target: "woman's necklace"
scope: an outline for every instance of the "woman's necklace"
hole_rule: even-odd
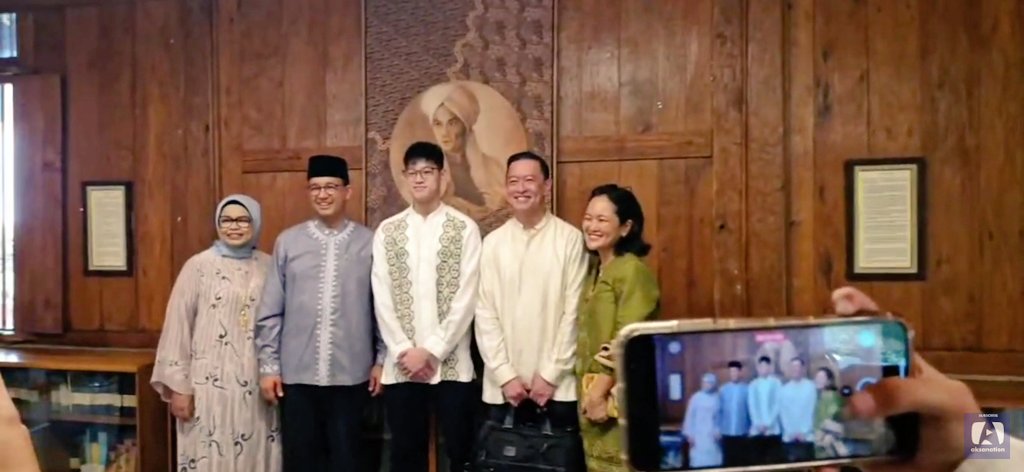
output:
[[[240,318],[240,325],[244,330],[248,328],[249,322],[249,305],[248,301],[243,307],[241,311]]]
[[[248,273],[245,284],[244,304],[240,312],[239,322],[242,329],[246,331],[251,330],[249,318],[251,306],[254,301],[253,292],[253,285],[256,278],[257,280],[255,266],[252,267],[242,269]]]

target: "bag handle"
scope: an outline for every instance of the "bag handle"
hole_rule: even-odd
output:
[[[505,429],[514,429],[515,423],[515,408],[511,404],[507,404],[506,413],[504,421],[502,427]]]
[[[553,436],[553,429],[551,423],[550,418],[545,408],[539,407],[538,410],[543,418],[543,421],[541,427],[542,434],[546,436]]]
[[[553,427],[551,423],[547,408],[536,405],[536,411],[543,420],[541,427],[541,433],[547,436],[554,436]],[[510,404],[506,404],[506,413],[502,425],[503,429],[512,430],[515,426],[515,411],[518,408]]]
[[[537,406],[537,415],[545,420],[541,423],[541,433],[547,436],[555,436],[554,430],[551,426],[551,415],[548,415],[548,411],[547,407],[541,406],[539,403]]]

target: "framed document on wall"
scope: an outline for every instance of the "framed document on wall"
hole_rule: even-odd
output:
[[[134,247],[132,237],[133,218],[132,211],[132,183],[125,181],[113,182],[109,181],[97,182],[83,182],[83,191],[82,198],[84,213],[83,218],[85,235],[84,240],[84,267],[86,276],[133,276]]]
[[[853,281],[903,281],[924,280],[926,276],[926,229],[925,202],[926,162],[924,157],[856,159],[845,162],[846,223],[846,279]]]

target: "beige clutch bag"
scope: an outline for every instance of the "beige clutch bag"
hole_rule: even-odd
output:
[[[612,354],[612,350],[610,344],[604,344],[599,351],[594,357],[594,360],[604,366],[614,370],[615,364]],[[613,387],[610,392],[608,399],[607,414],[609,418],[619,418],[619,413],[617,395],[617,388]],[[582,381],[582,390],[585,396],[588,393],[599,374],[588,373],[583,376]]]

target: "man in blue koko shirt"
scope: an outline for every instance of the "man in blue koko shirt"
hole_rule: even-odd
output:
[[[743,367],[741,361],[733,360],[728,363],[730,381],[720,387],[721,410],[720,419],[720,432],[722,436],[722,446],[724,466],[728,467],[735,466],[749,465],[747,439],[750,423],[748,408],[748,385],[741,380]]]

